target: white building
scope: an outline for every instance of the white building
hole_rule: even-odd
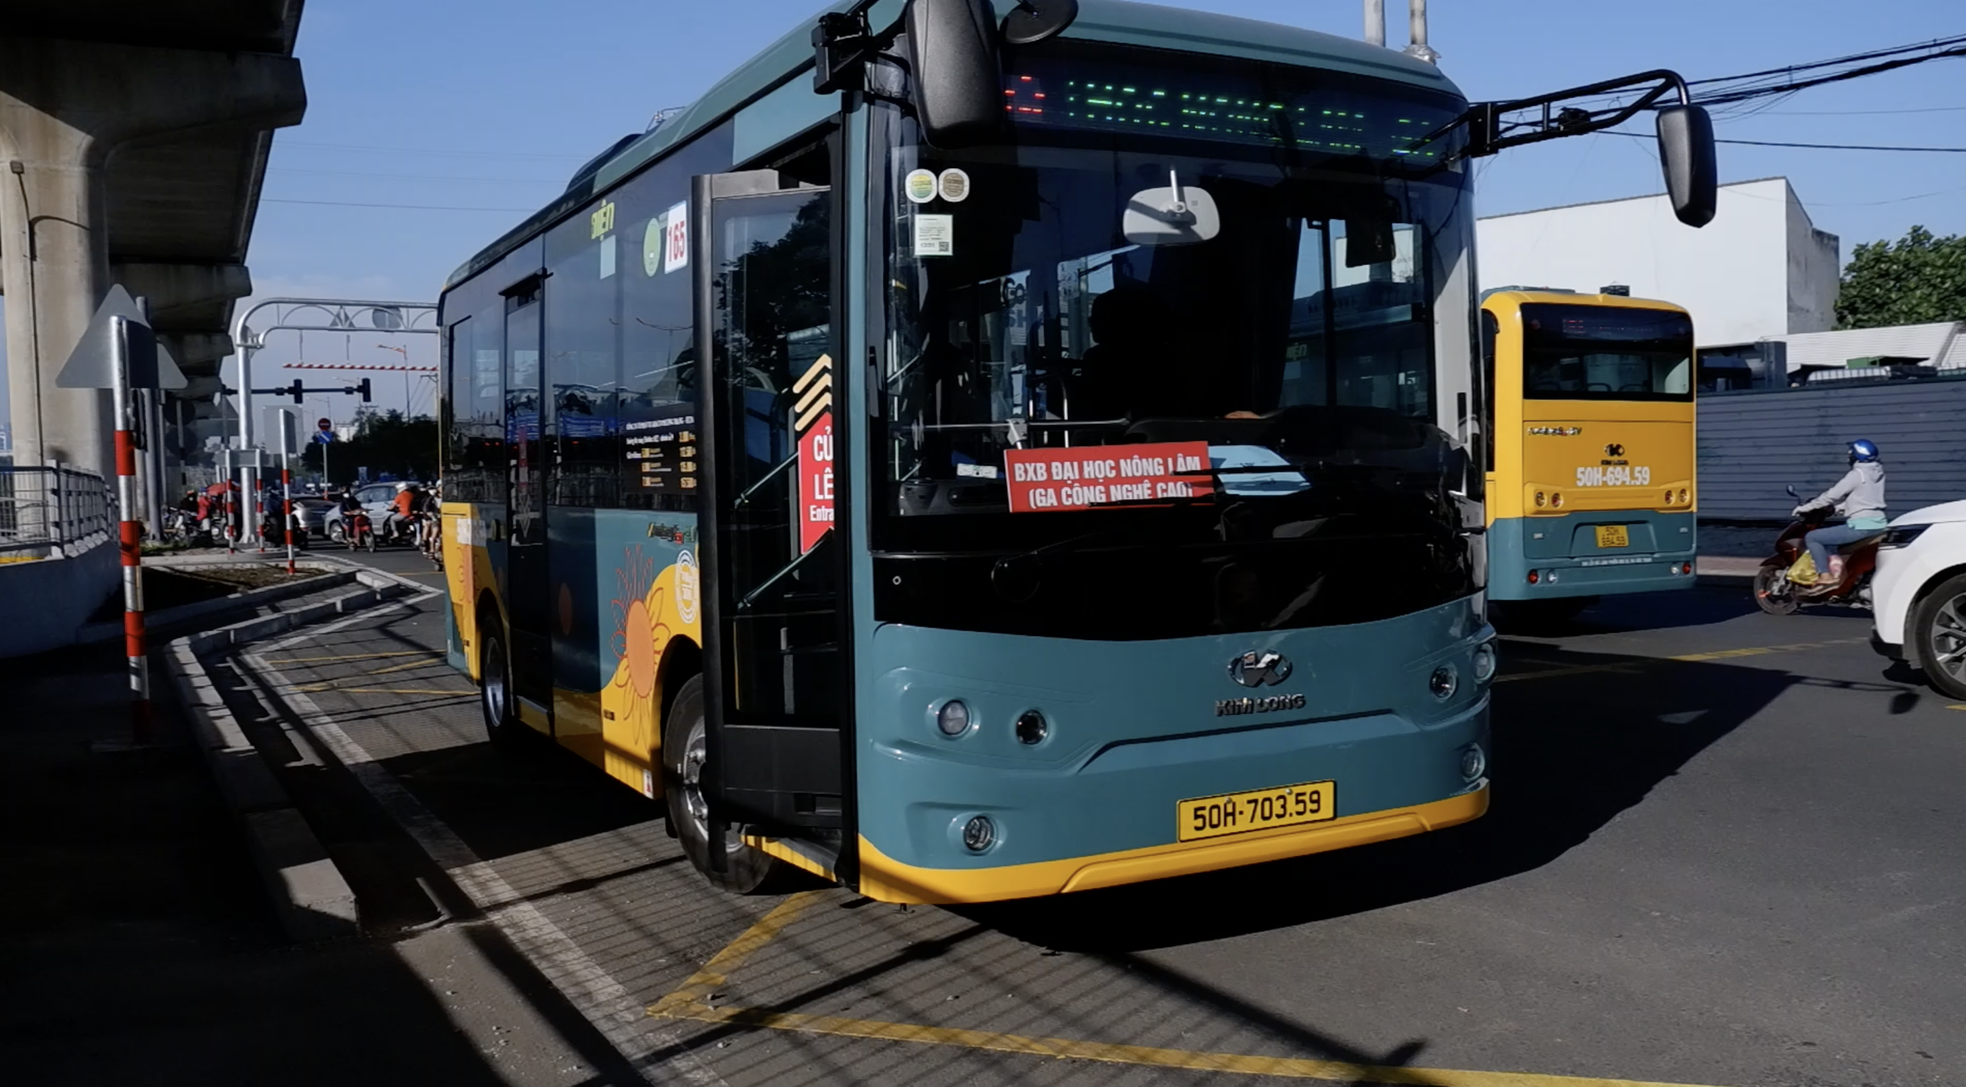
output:
[[[1832,329],[1841,267],[1839,238],[1816,229],[1785,177],[1721,185],[1715,219],[1700,230],[1678,223],[1664,194],[1487,217],[1477,221],[1480,287],[1535,286],[1591,291],[1613,284],[1626,285],[1632,295],[1675,302],[1693,314],[1697,343],[1705,350],[1747,349],[1757,342]]]

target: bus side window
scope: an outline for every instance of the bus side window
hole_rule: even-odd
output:
[[[1486,472],[1495,471],[1494,432],[1495,425],[1496,368],[1495,356],[1499,325],[1496,316],[1484,309],[1481,313],[1482,330],[1481,343],[1484,412],[1480,427]]]

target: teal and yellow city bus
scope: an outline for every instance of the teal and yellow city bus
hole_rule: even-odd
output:
[[[1538,288],[1503,288],[1484,293],[1482,347],[1495,436],[1488,476],[1489,599],[1534,621],[1565,618],[1603,596],[1690,588],[1694,583],[1696,536],[1694,333],[1690,314],[1672,303],[1605,293],[1589,295]]]
[[[1469,157],[1634,116],[1684,84],[1665,72],[1580,90],[1629,93],[1629,110],[1548,124],[1557,96],[1472,108],[1434,67],[1390,51],[1288,27],[1115,1],[844,3],[795,31],[656,128],[623,140],[576,175],[564,195],[465,263],[444,289],[446,533],[454,664],[477,679],[493,739],[539,731],[655,800],[695,866],[726,890],[755,892],[805,869],[890,902],[984,901],[1089,889],[1372,843],[1463,823],[1488,807],[1488,684],[1496,663],[1480,595],[1485,531]],[[1689,222],[1712,214],[1711,133],[1696,106],[1658,111],[1669,176]]]

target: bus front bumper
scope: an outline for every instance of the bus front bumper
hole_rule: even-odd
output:
[[[940,869],[912,866],[887,856],[863,836],[859,843],[860,872],[859,892],[875,901],[911,904],[949,904],[1005,900],[1091,890],[1278,860],[1387,841],[1470,822],[1487,812],[1490,788],[1486,778],[1462,794],[1431,803],[1344,817],[1326,823],[1253,832],[1226,839],[1166,844],[1093,856],[980,869]]]

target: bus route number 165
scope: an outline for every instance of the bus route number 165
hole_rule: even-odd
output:
[[[1639,466],[1586,466],[1576,468],[1576,487],[1624,486],[1648,486],[1651,480],[1649,467]]]

